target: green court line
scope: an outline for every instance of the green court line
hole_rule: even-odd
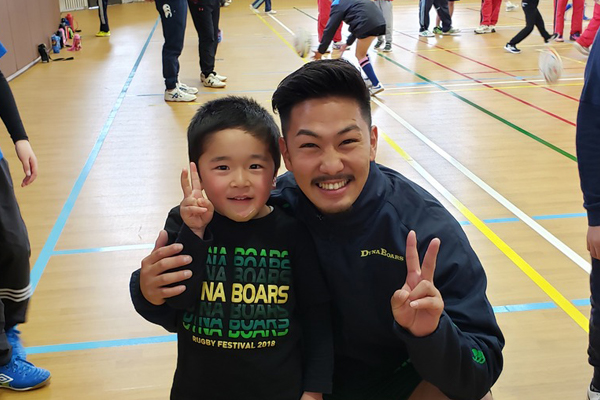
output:
[[[577,162],[577,157],[528,131],[514,124],[494,113],[463,97],[451,90],[446,88],[443,86],[410,69],[390,58],[378,52],[379,56],[410,73],[422,80],[452,94],[455,97],[473,107],[493,118],[518,131],[546,146],[551,149],[572,160]]]
[[[408,68],[394,60],[378,52],[379,56],[410,73],[422,80],[452,94],[455,97],[482,112],[506,125],[531,138],[553,150],[566,157],[576,162],[577,162],[577,157],[528,131],[514,124],[494,113],[459,95],[453,91],[443,86]],[[293,8],[316,21],[317,19],[311,15],[296,7]]]

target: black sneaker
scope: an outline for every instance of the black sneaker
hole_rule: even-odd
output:
[[[392,44],[388,42],[387,44],[386,42],[385,48],[384,46],[383,52],[392,52]]]
[[[508,43],[507,43],[504,48],[507,51],[514,54],[517,54],[521,52],[522,51],[515,46]]]
[[[384,41],[382,39],[378,38],[374,47],[376,49],[378,49],[383,45]]]
[[[545,43],[550,43],[548,42],[553,41],[557,39],[559,35],[558,33],[553,33],[549,38],[545,40]]]

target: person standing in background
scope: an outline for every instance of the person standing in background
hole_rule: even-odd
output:
[[[108,20],[107,8],[108,6],[108,0],[98,0],[98,12],[100,23],[100,27],[99,32],[95,35],[98,37],[110,37],[110,30]]]
[[[47,385],[50,380],[50,371],[36,367],[26,360],[26,352],[20,340],[20,333],[16,328],[17,324],[24,323],[32,291],[30,283],[30,246],[27,230],[21,215],[14,191],[8,163],[0,150],[0,388],[22,391],[34,389]],[[13,94],[4,75],[0,72],[0,116],[14,144],[17,155],[22,164],[25,176],[20,186],[24,187],[34,182],[37,176],[37,159],[31,147],[19,114]],[[0,58],[7,52],[0,42]]]
[[[382,52],[392,52],[393,28],[393,5],[392,0],[374,0],[377,5],[381,10],[385,20],[386,26],[385,41],[385,45]],[[379,50],[383,44],[384,36],[382,35],[377,38],[374,48]]]
[[[587,242],[587,248],[590,252],[592,267],[590,277],[591,307],[589,325],[588,361],[594,368],[593,377],[587,391],[587,400],[600,400],[600,238],[600,47],[593,46],[585,69],[584,84],[581,96],[577,119],[576,138],[576,146],[579,172],[583,197],[588,219]]]

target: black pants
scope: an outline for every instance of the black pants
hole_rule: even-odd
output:
[[[30,267],[29,263],[30,247],[27,231],[16,200],[7,161],[3,157],[0,161],[0,290],[0,365],[6,364],[10,358],[11,354],[10,347],[6,340],[4,330],[24,322],[31,292],[30,281]]]
[[[430,20],[429,15],[432,5],[434,6],[440,18],[442,25],[442,29],[445,33],[450,29],[452,24],[448,6],[448,0],[419,0],[419,16],[420,30],[421,32],[429,29]]]
[[[589,343],[588,350],[589,362],[594,368],[594,376],[593,383],[596,388],[600,388],[600,260],[592,258],[592,269],[590,277],[591,303],[591,311],[589,329]]]
[[[182,51],[183,47],[187,16],[187,7],[186,0],[155,0],[155,5],[160,15],[163,31],[164,40],[165,40],[162,51],[162,59],[163,75],[165,82],[166,89],[170,90],[175,88],[178,81],[178,76],[180,67],[178,59]]]
[[[189,9],[198,35],[198,44],[201,72],[206,76],[213,72],[215,67],[215,59],[218,43],[218,33],[220,14],[220,7],[219,0],[188,0]]]
[[[526,26],[509,41],[509,44],[515,46],[527,37],[533,30],[535,25],[546,42],[551,36],[546,30],[543,19],[538,9],[539,0],[524,0],[522,3],[522,8],[525,14],[526,22]]]
[[[107,9],[108,5],[108,0],[98,0],[98,11],[100,22],[100,31],[106,32],[110,31],[108,21]]]
[[[4,318],[4,307],[2,302],[0,299],[0,366],[6,365],[9,362],[12,355],[12,349],[10,344],[8,343],[4,328],[5,323]]]

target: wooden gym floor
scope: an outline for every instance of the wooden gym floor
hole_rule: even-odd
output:
[[[226,90],[201,88],[197,104],[165,104],[161,68],[162,30],[153,3],[136,3],[109,7],[111,38],[95,38],[99,23],[95,9],[73,13],[82,30],[82,51],[75,53],[63,51],[60,56],[73,55],[76,60],[37,65],[10,82],[40,164],[40,176],[30,188],[15,188],[32,242],[32,280],[35,287],[27,323],[20,327],[31,361],[53,372],[51,386],[28,393],[0,392],[1,399],[167,399],[175,364],[175,338],[136,315],[127,292],[129,276],[149,251],[169,209],[180,201],[179,172],[186,163],[185,129],[199,103],[226,94],[250,95],[270,109],[270,96],[281,79],[304,63],[291,49],[292,31],[301,26],[316,33],[316,0],[274,0],[275,16],[255,15],[248,8],[248,1],[236,0],[220,14],[224,38],[218,52],[217,71],[229,77]],[[398,170],[437,196],[463,225],[488,274],[488,295],[506,336],[505,369],[493,390],[496,400],[546,400],[583,399],[593,370],[586,364],[589,256],[585,247],[586,224],[575,159],[575,121],[586,59],[567,42],[554,45],[565,61],[563,77],[556,86],[546,86],[537,69],[537,57],[544,44],[536,30],[521,44],[522,54],[512,55],[501,48],[525,23],[521,9],[506,13],[503,5],[496,34],[476,35],[472,31],[479,23],[479,1],[457,1],[453,25],[464,29],[460,36],[418,38],[418,3],[394,0],[394,44],[392,53],[371,53],[374,67],[386,89],[373,103],[374,122],[381,130],[378,161]],[[200,87],[196,34],[189,19],[181,65],[181,82]],[[11,166],[14,181],[19,183],[23,175],[3,126],[0,145]],[[552,6],[548,1],[540,7],[551,31]]]

